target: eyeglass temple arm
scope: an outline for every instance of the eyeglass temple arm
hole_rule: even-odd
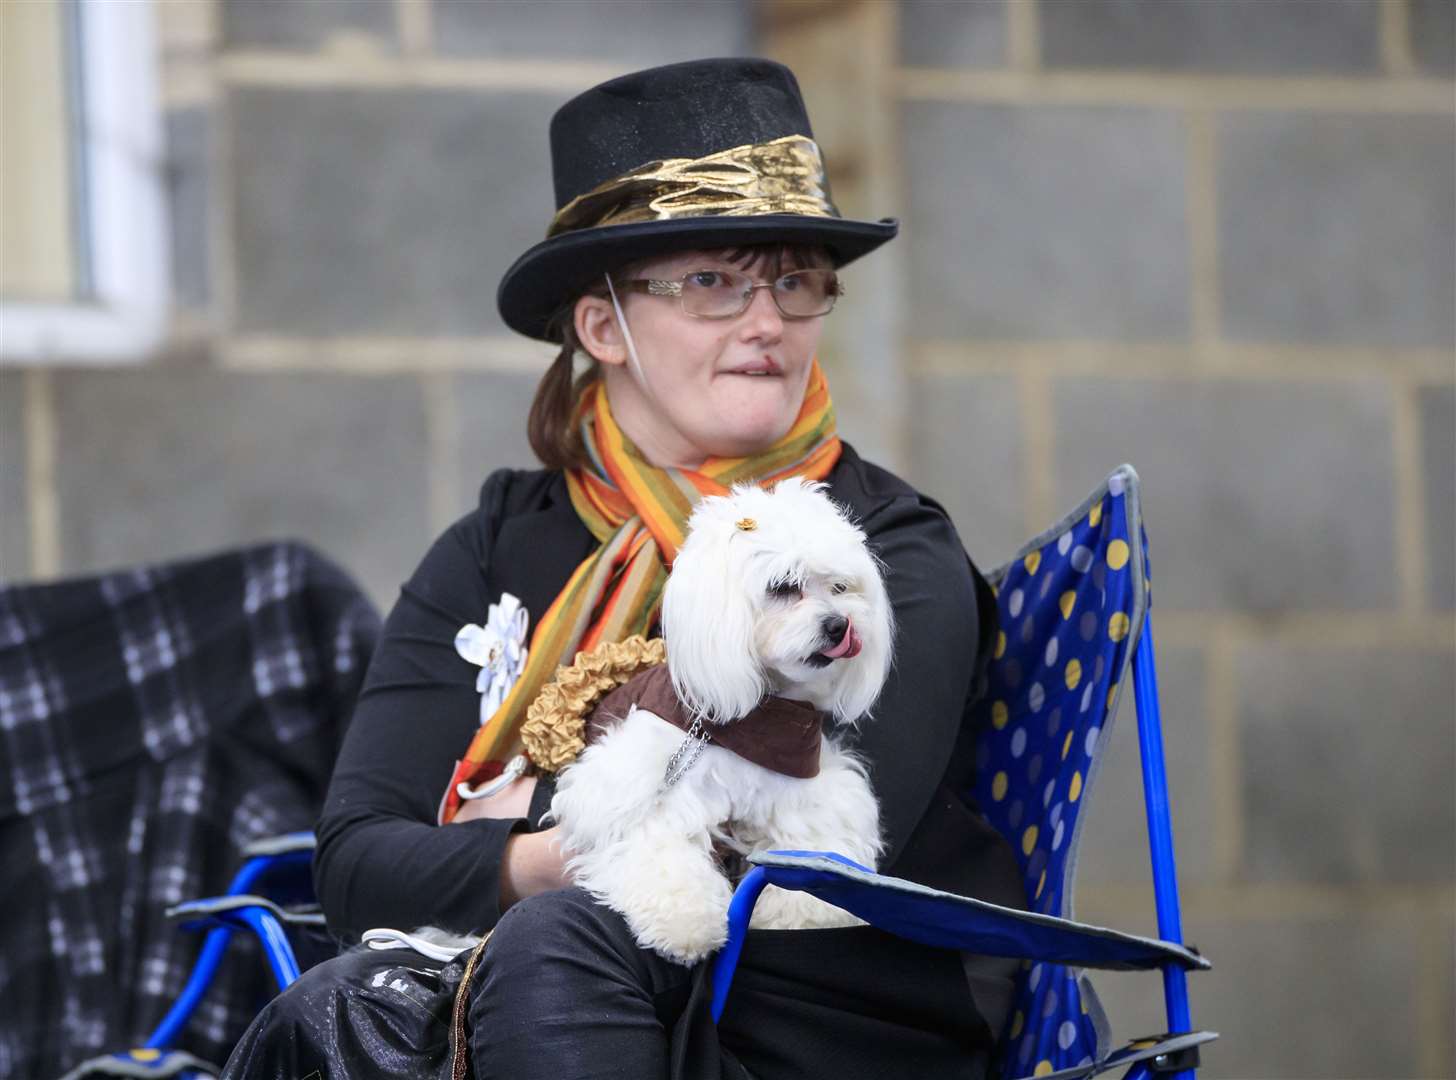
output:
[[[617,281],[616,284],[628,291],[653,295],[678,297],[682,295],[683,287],[681,282],[658,279],[630,279],[623,281]]]
[[[661,279],[628,279],[615,283],[629,291],[654,295],[679,297],[683,292],[683,282]],[[772,282],[750,283],[747,292],[762,288],[771,288],[790,274],[786,274]],[[842,298],[846,293],[843,281],[836,274],[832,294]]]

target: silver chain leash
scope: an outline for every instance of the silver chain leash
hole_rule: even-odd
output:
[[[701,756],[709,741],[704,729],[702,717],[696,715],[683,741],[667,763],[661,790],[666,790],[674,786]]]

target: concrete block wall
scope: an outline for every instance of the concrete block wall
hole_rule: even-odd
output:
[[[507,334],[494,309],[495,284],[515,257],[543,236],[552,211],[546,122],[569,95],[621,72],[672,60],[752,51],[754,12],[746,0],[612,0],[603,4],[454,0],[159,0],[154,6],[161,43],[175,312],[170,340],[147,364],[125,370],[8,368],[0,376],[0,575],[43,578],[195,553],[264,537],[292,534],[315,543],[350,569],[384,608],[437,533],[472,507],[484,476],[496,467],[533,465],[522,420],[550,350]]]
[[[1449,1076],[1453,1074],[1453,880],[1456,876],[1456,620],[1453,616],[1453,383],[1456,379],[1456,135],[1451,3],[1115,0],[967,3],[907,0],[869,33],[897,60],[886,89],[896,101],[905,317],[900,339],[911,403],[902,444],[908,474],[947,501],[976,555],[997,563],[1126,459],[1143,475],[1187,937],[1210,953],[1216,970],[1191,980],[1196,1019],[1226,1036],[1206,1053],[1208,1076]],[[1089,919],[1153,930],[1133,716],[1121,717],[1085,840],[1078,910]],[[1159,987],[1118,975],[1099,982],[1119,1027],[1161,1031]]]
[[[1226,1035],[1207,1055],[1205,1075],[1228,1077],[1436,1077],[1453,1075],[1456,707],[1456,221],[1453,0],[592,0],[171,0],[160,4],[176,312],[166,348],[134,370],[8,368],[0,373],[0,577],[45,578],[203,551],[265,536],[301,535],[344,563],[385,607],[435,534],[468,509],[490,468],[531,463],[520,420],[548,351],[504,332],[492,301],[501,271],[543,232],[551,211],[545,119],[565,97],[610,75],[653,63],[754,50],[787,61],[798,72],[846,214],[903,217],[903,237],[848,273],[850,299],[827,326],[824,356],[848,438],[943,501],[981,565],[999,563],[1125,459],[1144,477],[1187,936],[1215,958],[1216,971],[1193,979],[1195,1018]],[[1078,912],[1090,919],[1152,932],[1132,715],[1121,716],[1085,842]],[[1097,980],[1121,1033],[1160,1029],[1158,981],[1108,975]]]

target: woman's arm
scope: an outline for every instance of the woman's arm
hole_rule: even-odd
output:
[[[479,698],[474,685],[478,669],[456,654],[453,638],[463,624],[483,621],[490,602],[483,569],[490,554],[490,526],[480,511],[457,522],[432,546],[391,611],[337,762],[318,829],[314,879],[331,928],[350,937],[374,926],[411,927],[430,924],[461,931],[492,927],[506,905],[551,880],[550,849],[542,839],[520,845],[527,823],[521,818],[484,818],[444,827],[435,825],[438,802],[479,721]],[[493,477],[481,502],[489,507]]]
[[[539,832],[511,834],[507,839],[502,858],[500,876],[500,908],[502,913],[520,899],[563,886],[567,881],[564,856],[556,842],[557,834],[554,827]],[[536,776],[520,777],[501,792],[484,799],[467,801],[453,818],[452,825],[474,820],[530,818],[529,810],[538,785]]]

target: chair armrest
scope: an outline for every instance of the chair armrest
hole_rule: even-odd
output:
[[[291,852],[304,851],[312,852],[315,847],[315,837],[312,832],[303,831],[277,835],[254,841],[243,848],[242,853],[245,858],[286,854]]]
[[[251,908],[266,910],[282,923],[303,926],[326,926],[325,917],[317,904],[284,907],[265,897],[248,894],[238,894],[183,902],[165,909],[166,917],[189,920],[181,924],[188,929],[195,929],[214,920],[223,921],[221,916]]]
[[[100,1080],[105,1077],[148,1078],[182,1080],[197,1080],[219,1076],[221,1070],[216,1066],[184,1051],[140,1048],[134,1050],[97,1056],[82,1062],[62,1076],[59,1080]]]
[[[1097,1061],[1040,1075],[1035,1080],[1085,1080],[1112,1070],[1142,1064],[1143,1068],[1136,1070],[1137,1075],[1160,1074],[1194,1068],[1198,1064],[1197,1048],[1218,1038],[1218,1032],[1200,1031],[1174,1035],[1163,1035],[1131,1041]],[[1134,1071],[1130,1070],[1124,1077],[1134,1077]],[[1030,1075],[1019,1080],[1034,1080]]]
[[[1190,947],[942,892],[902,879],[879,875],[833,852],[756,852],[747,859],[754,867],[740,884],[730,911],[728,941],[713,961],[714,1018],[721,1016],[758,892],[767,884],[808,892],[883,930],[923,944],[990,955],[1113,970],[1148,970],[1173,965],[1180,969],[1210,969],[1211,963]]]
[[[891,933],[926,944],[985,954],[1112,970],[1157,970],[1170,963],[1186,970],[1210,970],[1211,962],[1188,946],[1037,913],[1019,910],[936,890],[906,880],[877,874],[825,852],[770,852],[751,855],[747,861],[765,870],[768,883],[783,888],[804,890]]]
[[[234,895],[187,902],[167,909],[167,916],[189,919],[182,925],[190,929],[211,925],[252,932],[259,939],[280,991],[286,988],[301,975],[295,955],[282,924],[324,926],[324,917],[315,904],[308,909],[284,908],[265,898],[247,895]]]

